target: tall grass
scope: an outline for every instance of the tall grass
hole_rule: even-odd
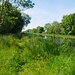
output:
[[[34,36],[30,35],[24,36],[19,38],[12,35],[7,35],[9,36],[3,35],[1,35],[0,38],[0,75],[75,75],[75,46],[74,48],[75,44],[75,40],[74,38],[72,39],[70,38],[68,39],[56,37],[51,37],[43,38],[39,36]]]

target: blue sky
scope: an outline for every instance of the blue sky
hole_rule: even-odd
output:
[[[56,21],[61,22],[61,20],[63,16],[64,15],[71,14],[69,13],[74,13],[75,11],[75,0],[33,0],[31,1],[35,3],[35,4],[34,8],[23,11],[31,16],[31,22],[26,28],[25,26],[25,30],[28,29],[36,28],[38,26],[43,26],[47,23],[53,23],[51,22]]]

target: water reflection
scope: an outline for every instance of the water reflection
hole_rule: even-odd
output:
[[[53,36],[44,36],[40,35],[40,37],[44,38],[42,39],[50,40],[54,41],[55,44],[59,45],[59,46],[64,44],[65,42],[65,45],[68,45],[66,46],[72,48],[70,49],[75,48],[75,38],[66,38]]]

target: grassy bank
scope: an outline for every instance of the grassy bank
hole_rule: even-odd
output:
[[[40,36],[45,36],[49,37],[53,36],[63,38],[75,38],[75,36],[71,35],[64,35],[56,34],[52,34],[40,33],[26,33],[28,34]],[[24,34],[25,34],[25,33],[24,32]]]
[[[34,36],[30,35],[24,36],[20,38],[17,37],[12,35],[4,36],[6,35],[1,35],[0,38],[0,75],[75,75],[75,39],[73,38],[67,38],[53,37],[49,37],[45,38],[38,36]]]

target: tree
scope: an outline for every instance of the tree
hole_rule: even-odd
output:
[[[37,33],[37,29],[35,28],[33,28],[32,31],[32,33]]]
[[[21,31],[24,25],[26,26],[30,23],[30,19],[32,19],[28,16],[30,15],[24,14],[22,14],[20,10],[15,6],[16,7],[12,6],[13,5],[9,2],[12,0],[0,0],[1,3],[0,8],[0,33],[17,33]],[[31,2],[33,1],[27,0],[13,0],[15,4],[16,2],[19,6],[24,7],[25,7],[26,9],[31,8],[35,5]]]
[[[4,34],[7,33],[16,33],[21,32],[22,29],[25,24],[26,26],[30,23],[30,19],[31,19],[28,14],[27,16],[26,14],[22,16],[21,12],[15,7],[13,6],[12,5],[10,2],[6,1],[6,3],[5,1],[3,5],[5,6],[2,12],[2,15],[0,17],[0,33]],[[0,4],[0,12],[1,10],[2,4],[1,6]]]
[[[44,32],[44,28],[40,26],[38,26],[37,29],[37,33],[41,33]]]
[[[59,22],[55,21],[54,20],[51,24],[49,23],[45,24],[44,29],[45,27],[46,32],[50,34],[60,34],[61,30],[61,26]]]
[[[66,34],[71,35],[75,35],[75,13],[72,14],[63,16],[62,22],[61,23],[63,27],[65,35]]]
[[[13,1],[9,0],[0,0],[0,1],[2,5],[2,7],[5,5],[3,5],[5,1],[9,2],[16,3],[16,6],[20,7],[19,6],[23,7],[27,9],[29,8],[33,8],[34,6],[34,2],[33,4],[31,0],[11,0]]]
[[[51,33],[58,34],[60,34],[61,30],[61,26],[59,22],[55,21],[50,25],[52,26],[51,29]]]
[[[46,23],[44,27],[46,33],[47,32],[48,32],[51,25],[50,23]]]

